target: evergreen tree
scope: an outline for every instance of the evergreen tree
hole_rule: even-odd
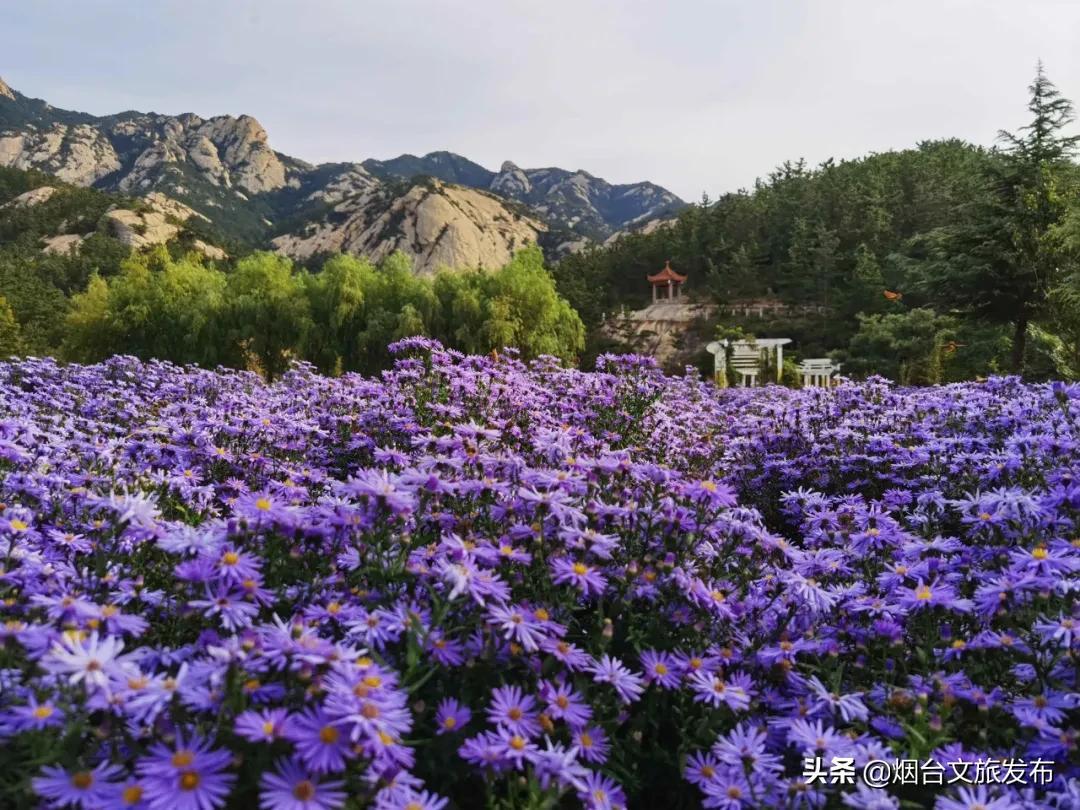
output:
[[[1047,313],[1051,292],[1056,288],[1068,259],[1060,232],[1070,206],[1076,202],[1075,171],[1069,160],[1080,138],[1066,135],[1061,131],[1073,121],[1073,108],[1046,76],[1040,62],[1034,82],[1029,86],[1031,121],[1016,134],[1004,131],[999,134],[1004,147],[987,169],[986,178],[987,195],[979,205],[956,213],[957,223],[933,233],[926,242],[929,261],[924,264],[923,285],[932,298],[943,306],[992,322],[1012,325],[1011,371],[1022,373],[1029,325]]]

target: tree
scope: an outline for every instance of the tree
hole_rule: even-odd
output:
[[[21,330],[13,310],[4,297],[0,295],[0,360],[21,353],[23,349]]]
[[[311,324],[309,303],[304,291],[304,283],[294,269],[291,261],[280,255],[262,252],[253,254],[239,261],[226,284],[223,309],[228,325],[229,360],[237,364],[244,364],[244,357],[249,355],[257,361],[260,369],[271,381],[286,370],[291,358],[296,357]]]
[[[1074,117],[1072,103],[1062,96],[1046,76],[1040,62],[1034,82],[1029,86],[1031,121],[1016,134],[1002,131],[999,136],[1004,146],[987,168],[985,180],[987,194],[968,211],[957,211],[956,224],[938,230],[928,237],[922,284],[933,298],[968,315],[1012,326],[1011,371],[1022,374],[1029,324],[1047,314],[1052,291],[1056,288],[1068,258],[1060,229],[1076,196],[1075,170],[1070,161],[1080,137],[1061,134]]]
[[[515,345],[527,357],[535,357],[543,354],[556,356],[566,360],[573,359],[584,347],[584,327],[577,314],[565,299],[558,295],[553,280],[544,267],[542,252],[535,246],[519,251],[506,266],[484,278],[487,295],[485,335],[492,350]]]
[[[857,374],[873,373],[888,377],[904,385],[922,385],[939,383],[942,379],[942,348],[951,324],[949,320],[924,307],[899,313],[858,315],[859,329],[850,342],[845,361],[844,373]]]
[[[371,289],[374,285],[375,269],[368,261],[345,255],[338,255],[327,260],[318,273],[304,276],[312,323],[317,327],[308,331],[304,349],[304,355],[326,374],[339,370],[358,370],[362,365],[362,352],[358,340],[366,326],[366,306]]]
[[[108,280],[94,274],[83,293],[75,296],[67,319],[64,355],[70,359],[93,362],[118,353],[183,363],[216,364],[220,355],[222,314],[225,274],[204,264],[202,257],[193,254],[174,261],[163,246],[146,253],[133,255],[123,262],[119,273]]]

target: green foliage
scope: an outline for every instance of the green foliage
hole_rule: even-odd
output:
[[[0,357],[4,358],[23,353],[23,344],[20,326],[10,305],[4,297],[0,295]]]
[[[825,163],[813,170],[802,162],[786,163],[750,189],[686,208],[672,224],[648,234],[629,234],[606,248],[597,247],[563,258],[553,270],[559,289],[590,328],[624,305],[635,309],[647,303],[649,292],[644,277],[662,267],[666,259],[689,279],[684,291],[703,300],[727,301],[744,298],[775,297],[794,305],[821,305],[831,310],[814,317],[827,325],[829,349],[845,346],[857,327],[855,313],[882,309],[882,287],[907,291],[907,268],[891,259],[914,237],[951,222],[957,209],[969,205],[982,193],[981,167],[994,159],[989,152],[954,139],[923,143],[914,149],[872,155],[858,160]]]
[[[859,315],[859,329],[852,339],[845,360],[844,373],[855,375],[874,373],[896,380],[902,384],[934,384],[942,382],[942,347],[952,325],[951,319],[940,316],[930,309],[918,308],[899,313]]]
[[[955,220],[914,241],[922,289],[945,309],[953,308],[985,321],[1013,326],[1010,366],[1013,372],[1023,372],[1028,324],[1047,315],[1055,291],[1071,259],[1062,230],[1078,200],[1077,170],[1070,160],[1080,137],[1063,135],[1060,131],[1073,120],[1072,106],[1047,79],[1040,65],[1030,91],[1031,122],[1017,134],[1001,132],[1004,149],[983,167],[979,177],[985,189],[972,206],[959,211]]]
[[[206,266],[194,255],[174,261],[165,248],[161,247],[149,253],[135,256],[124,262],[120,273],[107,281],[98,275],[92,277],[85,292],[75,296],[66,324],[64,355],[70,359],[88,362],[100,360],[113,354],[129,354],[144,358],[158,358],[181,363],[196,362],[211,366],[220,356],[226,281],[223,274]]]
[[[227,326],[226,342],[227,360],[237,364],[249,356],[256,360],[260,369],[269,379],[273,379],[285,371],[311,326],[310,307],[305,292],[305,283],[287,258],[273,253],[256,253],[240,260],[228,279],[225,291],[224,316]]]

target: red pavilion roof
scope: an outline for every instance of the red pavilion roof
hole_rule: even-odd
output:
[[[655,274],[647,276],[647,280],[654,285],[661,284],[665,284],[669,282],[677,282],[681,283],[685,281],[687,277],[676,272],[670,267],[670,261],[665,261],[665,266],[662,270]]]

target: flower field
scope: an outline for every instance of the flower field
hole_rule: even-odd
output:
[[[586,373],[506,356],[466,357],[420,339],[397,343],[398,365],[380,378],[323,378],[299,366],[272,385],[244,372],[212,372],[119,358],[92,367],[32,359],[0,365],[0,807],[321,810],[343,807],[448,808],[1006,808],[1080,808],[1080,386],[1023,384],[1013,379],[926,389],[894,389],[881,380],[824,390],[720,390],[689,377],[664,377],[641,358],[604,358],[601,372]],[[891,769],[881,788],[838,777],[846,761],[857,773],[874,760]],[[987,761],[1042,763],[1052,780],[1025,773],[986,772]],[[920,778],[906,778],[900,761],[916,761]]]

